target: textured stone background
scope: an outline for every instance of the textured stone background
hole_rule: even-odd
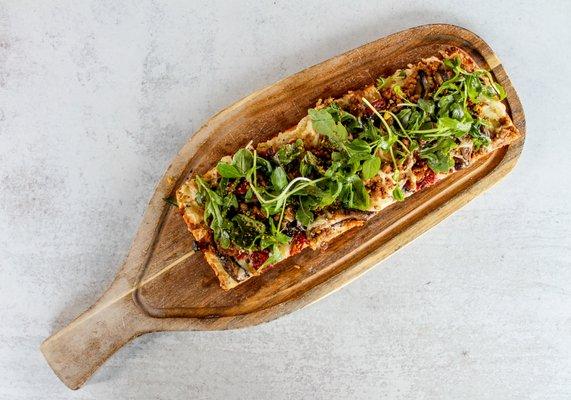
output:
[[[571,7],[569,2],[471,2],[361,1],[297,2],[30,1],[0,1],[0,399],[297,399],[571,399],[571,286],[570,91]],[[38,350],[41,341],[92,304],[111,281],[130,244],[154,186],[177,150],[209,116],[249,93],[301,69],[382,36],[415,25],[442,21],[467,26],[488,41],[503,61],[524,103],[528,126],[527,145],[518,167],[507,179],[355,283],[307,309],[265,325],[242,331],[146,335],[122,349],[78,393],[67,390],[51,372]]]

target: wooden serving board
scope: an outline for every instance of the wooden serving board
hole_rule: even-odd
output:
[[[157,187],[129,253],[111,286],[93,306],[69,325],[46,340],[40,347],[49,364],[60,379],[72,389],[79,388],[109,356],[134,337],[150,332],[176,330],[215,330],[245,327],[269,321],[320,299],[353,280],[493,185],[513,168],[522,150],[525,136],[525,119],[520,101],[500,62],[489,46],[472,32],[455,26],[438,24],[412,28],[375,41],[297,73],[249,96],[217,114],[196,132],[175,158]],[[315,252],[307,249],[264,274],[228,291],[220,289],[218,281],[200,253],[192,253],[192,238],[176,209],[163,202],[192,172],[202,173],[214,166],[218,159],[244,146],[252,139],[256,142],[264,141],[297,123],[320,98],[336,97],[369,84],[378,77],[434,54],[450,45],[458,46],[469,53],[481,66],[489,69],[507,91],[506,103],[514,123],[523,135],[520,141],[498,150],[476,164],[388,208],[361,228],[349,232],[333,242],[327,250]]]

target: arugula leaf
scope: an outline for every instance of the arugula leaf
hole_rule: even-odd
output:
[[[372,119],[368,119],[363,125],[363,129],[361,133],[359,134],[359,138],[369,142],[373,142],[379,139],[380,137],[380,129],[375,126]]]
[[[280,191],[286,187],[288,183],[287,175],[286,174],[283,168],[284,167],[278,166],[273,171],[271,175],[271,181],[273,186],[276,191]]]
[[[452,158],[448,155],[442,152],[437,152],[429,155],[424,155],[428,160],[428,164],[431,169],[436,173],[447,173],[454,165]]]
[[[503,86],[496,82],[492,81],[492,85],[494,89],[497,93],[499,97],[500,102],[501,101],[505,99],[507,95]]]
[[[271,250],[268,258],[258,269],[259,272],[263,270],[267,267],[271,265],[273,265],[282,260],[282,255],[280,250],[278,244],[275,244],[271,245]]]
[[[252,189],[250,186],[247,191],[244,197],[244,199],[248,202],[250,202],[252,199],[254,194]]]
[[[256,165],[266,172],[267,174],[271,174],[271,173],[273,170],[273,168],[270,162],[264,158],[259,156],[260,155],[256,155]]]
[[[435,105],[434,101],[422,98],[418,100],[418,106],[425,112],[430,115],[434,114],[435,109]]]
[[[219,231],[219,233],[217,239],[220,244],[222,248],[229,248],[231,245],[231,240],[230,235],[228,231],[223,229],[224,230]]]
[[[343,199],[344,205],[348,208],[357,209],[365,211],[369,210],[370,204],[370,197],[361,179],[356,175],[352,175],[348,177],[341,193]]]
[[[397,201],[403,201],[405,198],[404,193],[401,188],[401,187],[397,185],[393,190],[392,193],[392,197]]]
[[[312,209],[316,210],[325,208],[333,204],[337,199],[340,195],[343,188],[343,185],[341,181],[344,178],[340,177],[337,179],[330,179],[326,181],[326,183],[322,189],[317,189],[316,191],[317,193],[312,197],[305,197],[303,200],[305,205],[307,205],[308,209]]]
[[[475,150],[477,150],[483,147],[487,146],[491,143],[491,139],[483,131],[482,133],[482,128],[484,124],[482,120],[478,120],[474,123],[473,123],[469,133]]]
[[[478,76],[473,74],[466,77],[466,84],[468,97],[474,102],[478,102],[479,97],[482,92],[483,88],[482,82]]]
[[[345,146],[351,159],[359,161],[361,160],[365,160],[371,157],[371,146],[365,141],[361,139],[356,139],[349,142]]]
[[[282,209],[285,205],[285,199],[281,199],[281,200],[276,202],[270,203],[266,203],[262,204],[262,208],[264,212],[267,216],[272,216],[277,214],[281,212]]]
[[[436,173],[447,173],[454,165],[454,161],[449,152],[457,146],[456,142],[450,138],[446,137],[438,140],[432,145],[421,150],[420,153],[420,157],[427,160],[428,166]]]
[[[402,108],[397,114],[397,116],[403,125],[403,126],[408,127],[409,123],[413,110],[412,108]]]
[[[354,192],[353,201],[351,205],[354,209],[355,208],[366,211],[370,208],[370,198],[369,194],[360,178],[356,179],[352,179],[352,187]]]
[[[291,239],[291,237],[278,230],[273,220],[274,219],[269,219],[270,231],[269,233],[267,232],[261,236],[260,241],[260,249],[265,249],[269,247],[273,247],[271,253],[275,253],[277,250],[277,257],[272,258],[272,255],[270,255],[271,263],[279,261],[281,258],[278,245],[283,244],[287,244]]]
[[[244,172],[243,174],[235,165],[226,163],[224,162],[219,162],[217,165],[217,170],[219,174],[223,177],[228,178],[240,178],[244,176]]]
[[[340,116],[340,123],[349,131],[347,132],[356,133],[360,132],[363,128],[363,124],[360,118],[358,118],[349,113],[343,110]]]
[[[234,224],[234,226],[231,237],[232,241],[242,248],[251,248],[254,244],[254,243],[266,230],[265,224],[243,214],[238,214],[231,219]]]
[[[311,119],[313,127],[317,133],[321,134],[325,136],[330,137],[335,136],[336,127],[336,123],[331,114],[327,110],[323,109],[309,109],[308,113]]]
[[[238,204],[237,197],[232,193],[230,193],[222,198],[222,204],[220,204],[228,209],[232,208],[236,209],[238,208]]]
[[[373,156],[364,162],[362,166],[362,176],[364,180],[370,179],[377,175],[380,169],[381,163],[381,161],[379,157]]]
[[[205,201],[209,201],[219,205],[223,203],[220,196],[210,188],[208,184],[199,176],[197,176],[196,179],[198,185],[198,189],[201,195],[202,199],[202,204]]]
[[[332,102],[329,106],[325,107],[323,110],[328,112],[332,117],[335,123],[339,122],[341,119],[342,113],[344,112],[339,106],[336,102]]]
[[[233,207],[238,208],[237,199],[233,194],[223,197],[211,189],[207,183],[200,176],[196,176],[196,180],[198,187],[198,192],[197,201],[204,205],[204,219],[214,232],[214,239],[220,242],[221,246],[225,248],[230,247],[229,232],[232,228],[232,223],[226,219],[226,213]]]
[[[321,162],[311,151],[306,151],[300,163],[300,174],[305,177],[310,175],[311,171],[315,171],[322,175],[324,175],[326,171]]]
[[[400,85],[393,85],[392,88],[393,92],[399,97],[404,100],[406,100],[406,97]]]
[[[467,122],[459,121],[455,119],[447,117],[442,117],[438,119],[437,127],[442,130],[449,130],[454,132],[457,136],[461,136],[469,131],[471,127],[471,123]]]
[[[415,109],[409,108],[403,108],[397,115],[397,117],[401,122],[402,125],[409,130],[418,130],[424,121],[424,115],[420,112]]]
[[[348,132],[341,122],[336,123],[332,115],[325,109],[310,109],[308,112],[314,128],[316,132],[329,138],[334,145],[339,146],[348,139]]]
[[[452,94],[448,94],[448,95],[443,96],[439,99],[438,104],[439,111],[438,114],[440,117],[443,116],[447,116],[449,112],[451,105],[455,102],[455,98]]]
[[[245,175],[249,171],[250,171],[253,165],[253,157],[252,153],[248,150],[243,148],[236,152],[233,158],[233,164],[241,174]]]
[[[459,72],[461,61],[459,57],[454,57],[456,58],[444,59],[443,61],[444,65],[455,72]]]
[[[304,156],[304,159],[300,162],[299,171],[301,176],[304,177],[308,177],[311,173],[313,168],[312,167],[307,161]]]
[[[280,148],[274,157],[280,165],[285,166],[289,164],[295,160],[295,159],[299,158],[302,153],[304,148],[302,139],[298,139],[293,143],[285,144]]]
[[[342,123],[337,123],[334,134],[335,135],[331,138],[336,142],[341,143],[347,141],[348,137],[348,132],[344,125],[340,124]]]
[[[461,121],[464,118],[465,114],[464,109],[460,104],[455,102],[450,105],[450,114],[451,118]]]
[[[279,230],[272,220],[270,220],[270,229],[271,233],[273,236],[274,242],[277,244],[287,244],[291,238],[287,235]]]
[[[296,212],[296,220],[300,223],[305,227],[306,227],[312,223],[314,219],[314,215],[313,214],[309,209],[308,201],[306,199],[302,199],[301,201],[300,199],[300,205]]]

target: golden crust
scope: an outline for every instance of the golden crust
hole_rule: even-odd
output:
[[[228,290],[238,285],[240,282],[234,279],[230,274],[224,267],[224,260],[218,255],[213,251],[209,249],[204,249],[203,253],[207,262],[213,270],[217,278],[219,279],[221,288],[225,290]]]
[[[371,211],[347,210],[340,209],[331,212],[327,212],[316,219],[308,228],[308,234],[309,244],[312,249],[324,248],[330,241],[347,231],[355,227],[365,225],[363,224],[375,214]]]

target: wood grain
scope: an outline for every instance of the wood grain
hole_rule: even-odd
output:
[[[497,182],[513,168],[522,150],[525,137],[525,117],[517,95],[498,58],[484,41],[470,31],[455,26],[439,24],[417,27],[380,39],[293,75],[249,96],[217,114],[196,132],[175,158],[157,187],[128,256],[111,286],[98,302],[68,326],[46,340],[41,349],[53,370],[65,384],[74,389],[80,387],[106,359],[129,340],[144,333],[165,330],[210,330],[240,328],[269,321],[320,299],[348,283],[417,237]],[[350,90],[364,86],[380,75],[389,73],[421,58],[430,56],[451,45],[457,46],[468,52],[481,66],[491,69],[494,76],[506,89],[508,110],[516,126],[524,136],[518,142],[494,152],[486,158],[400,203],[391,206],[360,229],[351,231],[332,243],[326,251],[316,252],[307,249],[268,272],[229,291],[220,289],[216,278],[200,254],[192,254],[192,239],[176,210],[166,205],[162,199],[171,194],[192,172],[203,172],[212,167],[221,156],[231,153],[251,140],[261,142],[298,122],[319,98],[336,97]]]

